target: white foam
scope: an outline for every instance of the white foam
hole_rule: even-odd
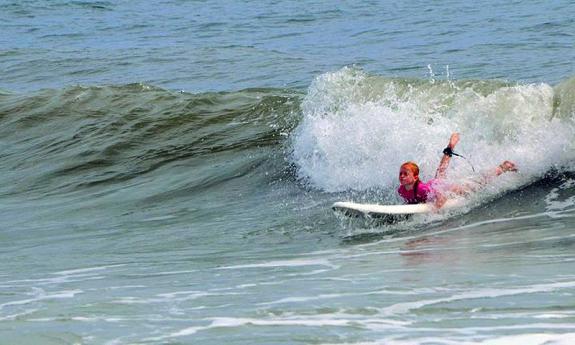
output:
[[[389,290],[385,288],[378,290],[374,290],[366,292],[350,293],[342,293],[324,294],[309,296],[296,296],[284,298],[275,301],[258,303],[258,305],[270,305],[316,301],[321,300],[343,298],[350,298],[362,296],[389,295],[418,295],[424,293],[432,293],[442,289],[433,289],[427,288],[404,290]]]
[[[68,270],[61,271],[50,273],[48,278],[26,279],[3,281],[2,287],[10,287],[23,285],[27,287],[31,285],[43,286],[52,285],[74,282],[105,279],[105,276],[100,275],[100,272],[109,269],[109,268],[125,266],[124,264],[118,264],[116,265],[102,266]]]
[[[346,296],[346,294],[323,294],[325,295],[307,296],[293,297],[289,297],[270,302],[259,303],[258,305],[272,305],[290,303],[296,303],[314,301],[326,299],[340,298]]]
[[[575,181],[571,180],[567,180],[562,185],[557,188],[553,188],[546,196],[544,200],[546,204],[546,210],[551,211],[560,211],[572,208],[575,206],[575,196],[570,196],[562,200],[560,198],[560,191],[566,189],[571,188],[575,182]]]
[[[9,321],[14,320],[23,316],[32,314],[37,311],[39,310],[37,309],[27,309],[19,313],[16,313],[11,315],[7,315],[2,317],[0,317],[0,321]]]
[[[117,265],[112,265],[93,267],[84,268],[78,269],[66,270],[52,273],[52,274],[57,275],[76,275],[85,273],[105,270],[111,268],[126,266],[125,264],[115,264]]]
[[[179,337],[192,335],[200,331],[216,328],[234,328],[248,325],[251,326],[289,326],[320,327],[330,326],[339,327],[352,327],[356,328],[359,327],[356,318],[344,318],[344,319],[324,317],[323,316],[313,317],[308,317],[263,319],[245,318],[220,317],[208,319],[212,321],[206,326],[196,326],[188,327],[172,333],[163,336],[145,339],[147,341],[156,341]],[[373,320],[372,321],[382,325],[387,324],[390,329],[407,323],[397,321]]]
[[[469,86],[445,83],[426,84],[421,82],[405,86],[409,82],[372,77],[353,69],[346,68],[319,76],[312,84],[302,105],[303,119],[292,135],[293,161],[297,164],[300,177],[314,186],[326,191],[364,190],[375,187],[393,190],[397,187],[397,171],[401,163],[412,159],[420,164],[423,180],[433,177],[441,156],[441,150],[446,145],[451,132],[461,132],[461,141],[456,150],[468,157],[477,170],[491,169],[506,159],[514,160],[520,168],[521,174],[506,174],[487,192],[492,193],[531,181],[545,173],[549,168],[566,164],[575,157],[573,141],[574,127],[570,120],[559,120],[553,116],[554,89],[546,83],[503,87],[492,83],[490,92],[480,92]],[[453,159],[449,173],[455,180],[472,174],[468,163],[461,159]]]
[[[217,296],[228,296],[241,295],[244,293],[234,292],[228,292],[224,293],[220,292],[197,291],[193,290],[194,291],[179,291],[175,292],[158,294],[154,297],[150,298],[128,297],[123,297],[112,301],[111,303],[124,304],[150,304],[172,302],[181,302],[194,300],[206,297]]]
[[[499,297],[546,292],[575,287],[575,281],[568,281],[564,282],[561,282],[545,284],[537,284],[529,287],[502,289],[479,289],[472,291],[454,295],[448,297],[417,301],[412,302],[398,303],[382,309],[381,310],[382,315],[389,316],[394,316],[400,314],[404,314],[414,309],[418,309],[430,305],[442,303],[447,303],[462,300]]]
[[[490,339],[474,340],[450,339],[450,337],[422,337],[407,339],[384,339],[377,341],[363,341],[355,342],[337,343],[337,345],[413,345],[427,344],[450,345],[508,345],[512,344],[531,345],[571,345],[575,343],[575,333],[557,334],[529,333],[531,334],[526,334],[506,336],[502,336]],[[335,343],[321,343],[321,345],[336,345]]]
[[[332,268],[338,268],[327,260],[323,259],[293,259],[291,260],[281,260],[250,264],[227,266],[219,267],[216,269],[223,270],[239,269],[252,268],[263,268],[286,267],[316,266],[326,266]]]
[[[7,302],[0,305],[0,310],[1,310],[7,307],[23,305],[45,300],[57,299],[74,298],[78,294],[83,293],[83,290],[69,290],[61,291],[50,293],[46,293],[40,289],[35,289],[36,293],[35,292],[36,297],[15,301]]]
[[[567,318],[571,318],[575,315],[572,313],[564,313],[560,314],[558,313],[554,313],[552,314],[545,314],[533,315],[534,318],[547,319],[556,319]]]
[[[571,345],[575,343],[575,333],[570,333],[568,334],[526,334],[510,336],[504,336],[499,338],[486,340],[480,343],[474,342],[467,342],[464,344],[472,345],[476,344],[487,345],[506,345],[510,344],[533,345]]]

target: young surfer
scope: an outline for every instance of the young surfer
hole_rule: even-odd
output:
[[[474,188],[456,185],[448,185],[440,182],[446,178],[446,171],[451,158],[454,154],[453,150],[459,140],[459,133],[453,133],[446,148],[444,149],[442,158],[434,179],[427,182],[420,181],[419,176],[419,167],[413,162],[407,162],[401,165],[399,173],[399,178],[400,186],[398,190],[399,195],[409,204],[416,204],[420,203],[433,202],[436,208],[440,208],[448,200],[444,193],[454,193],[460,195],[468,194]],[[506,160],[494,169],[483,176],[486,182],[492,177],[498,176],[506,172],[512,171],[517,172],[516,165],[512,162]]]

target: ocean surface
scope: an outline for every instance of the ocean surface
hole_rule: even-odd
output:
[[[322,345],[503,344],[542,345],[575,344],[575,46],[574,1],[245,1],[124,1],[0,0],[0,344],[313,344]],[[341,216],[330,210],[334,201],[397,203],[398,166],[409,159],[419,163],[424,181],[433,176],[451,132],[462,134],[456,150],[468,159],[454,158],[447,174],[452,182],[473,181],[506,159],[515,161],[520,171],[503,175],[472,194],[462,208],[412,218],[395,226]]]

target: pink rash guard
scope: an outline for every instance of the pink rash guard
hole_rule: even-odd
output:
[[[414,190],[406,190],[404,186],[400,186],[397,191],[402,198],[409,204],[413,204],[424,203],[431,199],[435,198],[435,190],[434,185],[437,181],[437,179],[433,179],[425,183],[420,181],[413,187],[417,187],[417,192],[415,196]]]

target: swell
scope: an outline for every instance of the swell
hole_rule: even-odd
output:
[[[218,159],[233,159],[256,149],[264,149],[278,145],[295,125],[301,96],[297,91],[276,89],[249,89],[236,92],[192,94],[173,92],[140,83],[120,86],[96,87],[72,87],[59,90],[43,90],[31,95],[3,95],[0,99],[0,123],[4,149],[0,155],[3,161],[4,179],[1,194],[36,193],[61,193],[98,185],[120,183],[172,165],[188,165],[217,164]],[[233,174],[243,173],[234,170]]]

